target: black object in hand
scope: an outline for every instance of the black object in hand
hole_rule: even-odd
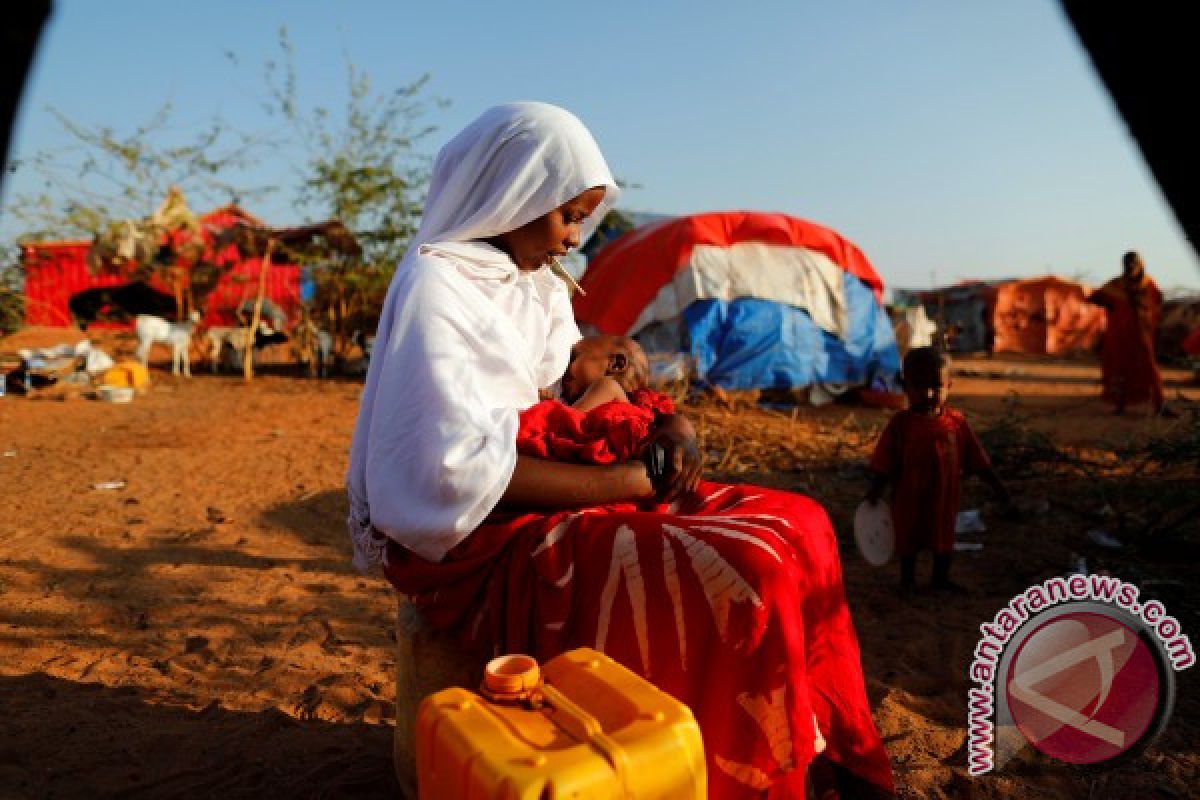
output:
[[[662,444],[655,442],[648,447],[644,455],[649,478],[654,486],[658,487],[662,481],[669,473],[667,450]]]

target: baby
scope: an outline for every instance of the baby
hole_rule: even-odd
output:
[[[614,400],[627,402],[635,391],[647,389],[649,377],[649,362],[640,345],[630,337],[611,335],[596,335],[583,338],[573,347],[569,364],[561,382],[561,392],[563,401],[582,411],[587,411]]]
[[[876,504],[889,484],[893,486],[891,502],[897,554],[901,567],[901,590],[906,593],[914,589],[916,554],[922,550],[932,550],[934,563],[932,589],[943,591],[964,591],[949,579],[950,560],[954,551],[955,523],[961,500],[960,476],[965,472],[982,476],[1004,502],[1011,503],[1009,493],[994,471],[988,456],[962,414],[946,405],[951,385],[948,357],[932,346],[909,350],[903,361],[903,377],[910,408],[894,415],[883,432],[868,466],[874,476],[866,500]]]
[[[678,467],[668,456],[668,449],[656,440],[665,425],[691,426],[676,415],[673,400],[648,388],[649,362],[642,348],[629,336],[597,335],[583,338],[573,347],[569,364],[561,380],[561,400],[547,399],[521,413],[517,444],[519,453],[553,460],[603,464],[642,459],[654,484],[665,487]]]

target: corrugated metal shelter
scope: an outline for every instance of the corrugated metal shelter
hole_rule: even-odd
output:
[[[88,289],[117,287],[131,282],[128,276],[93,272],[88,269],[87,256],[92,243],[88,241],[33,242],[25,246],[22,253],[25,276],[26,325],[67,326],[73,324],[68,303],[73,296]],[[243,258],[236,247],[228,246],[217,252],[206,252],[205,260],[230,266],[205,299],[204,325],[237,325],[235,310],[243,301],[254,297],[261,261],[257,257]],[[298,265],[274,260],[267,274],[266,297],[282,309],[290,320],[294,317],[301,303],[301,269]],[[208,244],[220,232],[238,223],[244,223],[262,227],[264,223],[234,204],[217,209],[199,217],[202,234]],[[149,286],[170,295],[172,288],[156,278],[149,281]],[[100,327],[129,328],[130,322],[99,323]]]
[[[950,342],[950,350],[957,352],[975,352],[991,350],[993,331],[992,317],[995,304],[997,284],[979,281],[970,281],[951,286],[928,290],[895,289],[893,293],[894,304],[903,307],[923,305],[929,318],[935,322],[942,332],[953,327],[956,331]]]

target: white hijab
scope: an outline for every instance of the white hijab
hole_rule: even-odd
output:
[[[392,280],[383,310],[355,430],[347,482],[351,508],[347,524],[355,547],[354,564],[363,571],[384,555],[387,536],[428,560],[438,561],[482,522],[502,497],[516,464],[517,412],[537,401],[537,389],[557,381],[566,367],[570,347],[579,337],[564,286],[546,269],[522,273],[505,253],[481,241],[519,228],[593,187],[604,186],[607,195],[584,225],[584,241],[616,199],[617,187],[593,137],[575,115],[544,103],[513,103],[490,108],[441,148],[435,163],[421,227]]]

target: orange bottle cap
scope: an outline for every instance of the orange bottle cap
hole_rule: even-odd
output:
[[[541,683],[540,669],[537,661],[530,656],[515,654],[502,656],[491,660],[485,667],[484,684],[485,689],[498,695],[516,695],[525,693],[537,687]]]

